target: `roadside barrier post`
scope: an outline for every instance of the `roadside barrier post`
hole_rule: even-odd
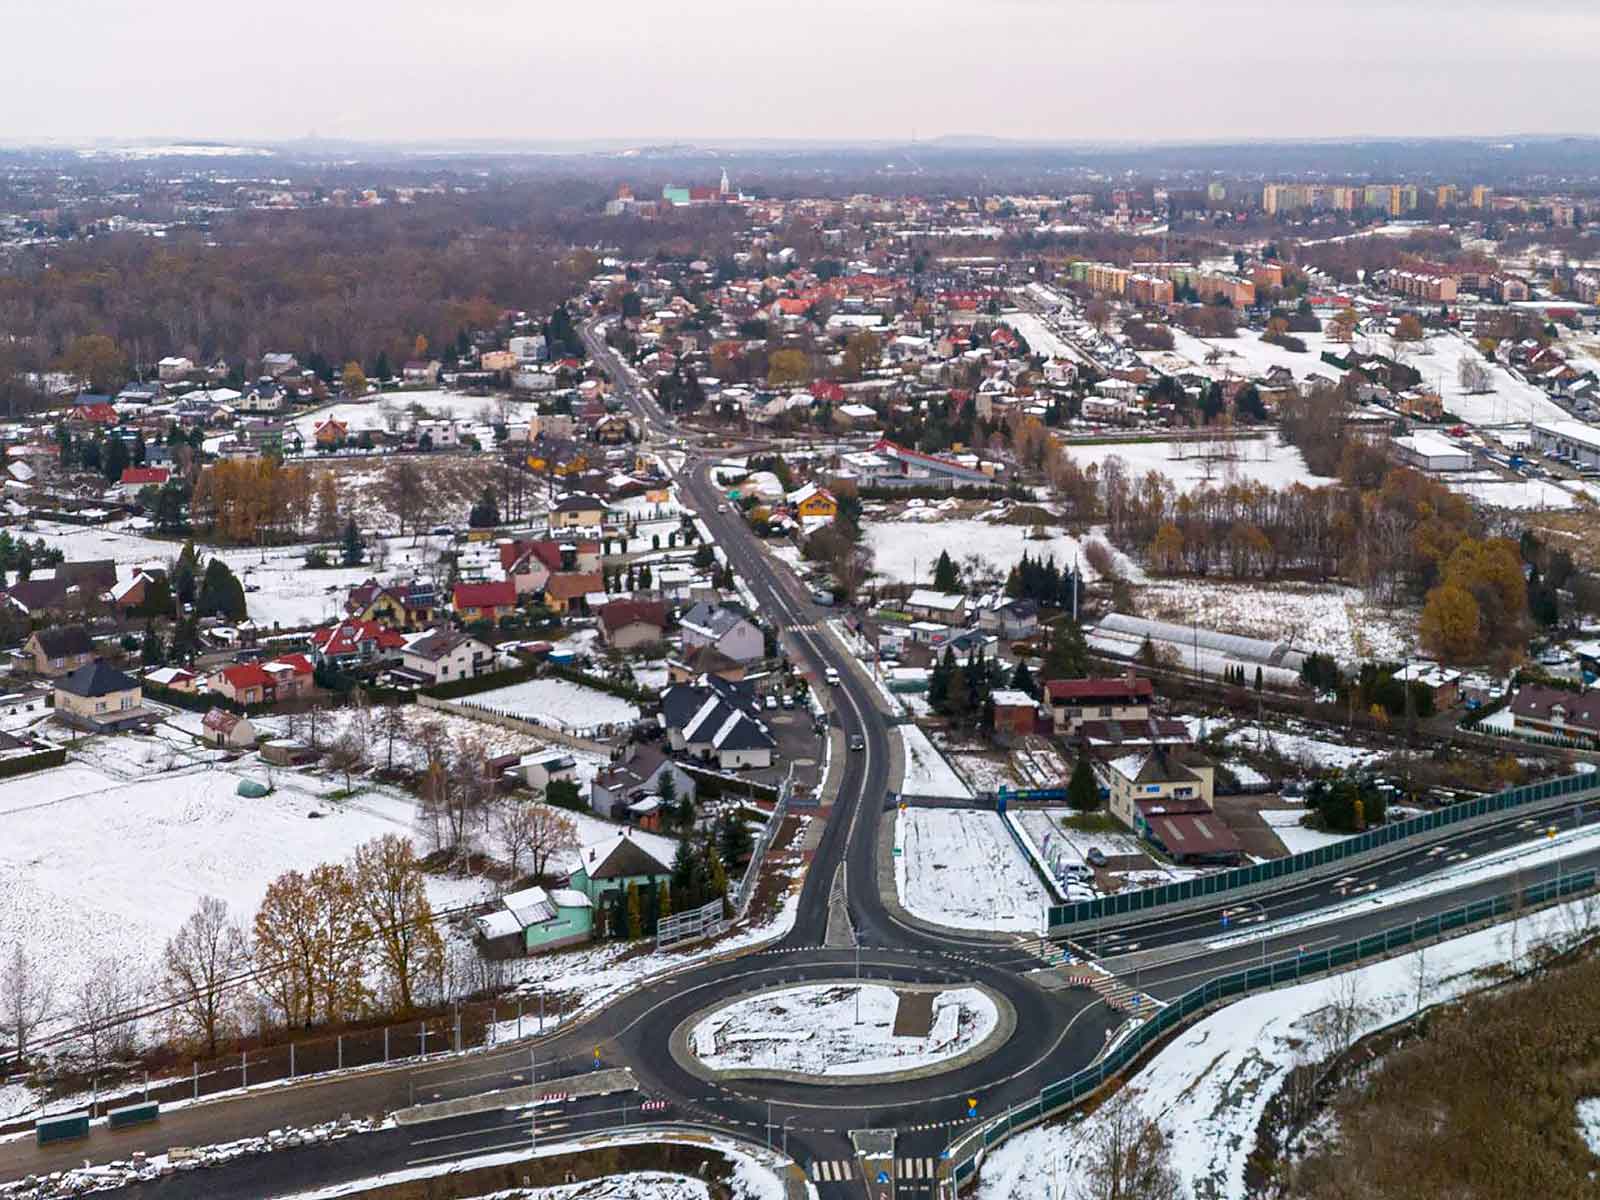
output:
[[[420,1052],[420,1057],[426,1057],[426,1022],[419,1022]]]
[[[336,1039],[337,1068],[341,1070],[343,1066],[342,1043],[342,1033]]]
[[[192,1062],[193,1077],[192,1098],[198,1100],[198,1060]]]
[[[383,1032],[383,1062],[387,1063],[389,1056],[389,1027],[385,1026]]]
[[[295,1058],[296,1044],[291,1040],[289,1047],[289,1076],[291,1080],[295,1077],[296,1071],[296,1056]]]
[[[247,1051],[241,1051],[241,1087],[247,1087]]]

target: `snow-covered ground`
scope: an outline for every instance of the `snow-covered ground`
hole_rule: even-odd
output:
[[[1328,741],[1303,733],[1248,724],[1232,730],[1223,737],[1224,744],[1259,752],[1275,752],[1287,760],[1310,769],[1347,769],[1374,761],[1383,756],[1382,752]]]
[[[1007,764],[980,754],[970,753],[953,753],[947,758],[973,791],[994,792],[1002,786],[1013,787],[1018,786],[1018,780]]]
[[[1278,641],[1331,654],[1342,661],[1356,661],[1373,657],[1398,659],[1414,651],[1416,644],[1416,620],[1410,610],[1372,603],[1360,588],[1331,585],[1229,583],[1212,580],[1162,580],[1139,588],[1139,612],[1145,616]]]
[[[1541,511],[1558,511],[1579,507],[1582,502],[1573,484],[1540,479],[1462,479],[1445,475],[1444,481],[1451,489],[1489,506],[1514,510]]]
[[[604,731],[636,721],[640,715],[639,708],[627,700],[559,678],[542,678],[477,693],[461,700],[464,704],[521,717],[532,722],[576,734]]]
[[[1500,425],[1571,419],[1569,415],[1537,386],[1519,379],[1504,367],[1484,358],[1464,337],[1451,333],[1428,338],[1421,348],[1405,355],[1404,362],[1421,373],[1424,386],[1437,390],[1446,411],[1473,425]],[[1460,364],[1464,358],[1477,362],[1488,372],[1491,391],[1469,395],[1460,385]]]
[[[702,1063],[715,1070],[762,1069],[834,1077],[866,1076],[920,1068],[951,1060],[979,1043],[995,1029],[999,1014],[992,1000],[976,988],[958,988],[940,992],[933,1000],[933,1023],[927,1035],[897,1037],[893,1031],[901,994],[887,985],[843,983],[796,987],[780,992],[766,992],[736,1002],[703,1018],[690,1032],[690,1047]]]
[[[1581,1135],[1592,1152],[1600,1157],[1600,1097],[1589,1097],[1579,1101],[1576,1106],[1577,1123]]]
[[[1085,444],[1071,443],[1066,447],[1070,457],[1081,467],[1104,464],[1110,459],[1119,458],[1130,481],[1136,483],[1152,470],[1171,479],[1181,492],[1207,485],[1220,488],[1231,482],[1258,482],[1277,489],[1297,482],[1313,486],[1327,481],[1311,473],[1298,449],[1278,442],[1271,434],[1262,437],[1240,439],[1228,444],[1233,458],[1217,459],[1215,442],[1146,441]]]
[[[903,724],[895,727],[901,739],[905,758],[904,773],[900,789],[903,793],[922,796],[954,797],[970,799],[973,793],[919,727],[913,724]]]
[[[1304,827],[1300,823],[1307,814],[1306,808],[1292,809],[1273,809],[1261,810],[1260,814],[1265,823],[1273,830],[1290,855],[1298,854],[1342,841],[1347,835],[1325,832]]]
[[[115,957],[139,978],[152,975],[162,946],[206,894],[224,899],[235,918],[248,923],[270,882],[282,872],[345,859],[359,843],[390,833],[413,835],[413,800],[383,789],[371,789],[347,801],[328,801],[331,781],[295,772],[273,772],[274,793],[257,800],[236,795],[240,777],[267,778],[261,763],[229,770],[205,763],[164,773],[156,769],[165,753],[157,739],[120,738],[90,744],[97,749],[115,748],[92,763],[73,760],[63,767],[0,782],[0,946],[20,941],[56,974],[60,996],[90,975],[96,958]],[[435,907],[451,907],[479,898],[485,888],[479,881],[430,879],[429,892]]]
[[[337,403],[294,419],[288,424],[298,431],[308,447],[312,445],[316,428],[329,419],[335,419],[347,425],[351,438],[365,431],[384,432],[391,428],[404,431],[413,427],[418,409],[428,418],[448,418],[491,425],[503,411],[511,422],[526,421],[530,415],[538,412],[538,402],[504,396],[488,397],[436,390],[416,390],[377,394],[359,401]]]
[[[895,826],[895,871],[898,900],[912,915],[937,924],[957,928],[1038,932],[1050,899],[1032,867],[1004,827],[1001,815],[987,811],[909,807],[898,814]]]
[[[1059,568],[1083,561],[1079,540],[1052,527],[1047,539],[1029,539],[1030,527],[968,518],[919,521],[869,519],[864,528],[867,543],[872,550],[874,570],[890,581],[931,586],[935,564],[942,552],[948,552],[959,567],[970,556],[976,556],[1002,577],[1026,553],[1033,559],[1053,558]],[[1085,566],[1085,579],[1092,577]]]
[[[1174,353],[1194,364],[1193,372],[1219,379],[1227,377],[1250,378],[1265,375],[1274,367],[1281,366],[1289,370],[1298,381],[1314,373],[1336,382],[1344,375],[1343,369],[1323,361],[1320,356],[1325,349],[1342,356],[1351,347],[1329,340],[1324,333],[1298,333],[1291,335],[1306,343],[1306,352],[1292,351],[1274,343],[1263,341],[1257,331],[1241,330],[1235,338],[1202,339],[1173,326]],[[1146,353],[1147,358],[1157,357]]]
[[[1127,1084],[1142,1113],[1160,1122],[1172,1143],[1173,1161],[1191,1195],[1216,1200],[1245,1200],[1244,1170],[1263,1110],[1296,1065],[1326,1056],[1318,1047],[1327,1012],[1338,1001],[1341,979],[1336,976],[1242,999],[1180,1034]],[[1360,1013],[1357,1037],[1408,1016],[1419,1008],[1419,973],[1422,1008],[1448,1002],[1481,987],[1480,971],[1508,962],[1515,944],[1522,955],[1539,943],[1559,944],[1571,934],[1584,901],[1524,918],[1516,935],[1504,924],[1351,972]],[[1049,1195],[1048,1179],[1072,1180],[1081,1170],[1099,1122],[1092,1115],[1084,1120],[1032,1129],[988,1151],[977,1194],[981,1200],[1036,1200]]]

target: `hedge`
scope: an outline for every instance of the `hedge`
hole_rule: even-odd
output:
[[[246,706],[213,693],[188,693],[146,681],[141,681],[143,694],[165,704],[195,712],[205,713],[216,707],[246,716],[260,715],[271,710],[271,705]]]
[[[591,675],[577,669],[558,664],[550,663],[546,668],[548,674],[576,684],[598,690],[636,704],[651,704],[657,701],[658,695],[650,690],[618,683],[612,680]]]
[[[469,678],[460,679],[422,689],[422,694],[437,700],[451,700],[531,680],[539,676],[541,668],[537,665],[529,665]]]

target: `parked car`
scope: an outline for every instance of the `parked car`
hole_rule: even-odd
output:
[[[776,696],[772,694],[768,694],[765,698],[765,709],[769,711],[775,711],[778,707],[778,701]]]
[[[1107,857],[1101,849],[1097,847],[1091,847],[1087,852],[1085,856],[1087,862],[1091,867],[1102,868],[1107,865]]]

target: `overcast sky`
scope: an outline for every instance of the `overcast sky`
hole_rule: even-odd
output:
[[[251,4],[228,0],[9,0],[2,29],[11,48],[0,76],[0,140],[111,138],[291,139],[309,135],[406,141],[469,138],[682,140],[767,137],[901,139],[970,133],[1032,139],[1178,139],[1595,132],[1600,103],[1600,4],[1590,0],[889,0],[449,0],[284,0]]]

